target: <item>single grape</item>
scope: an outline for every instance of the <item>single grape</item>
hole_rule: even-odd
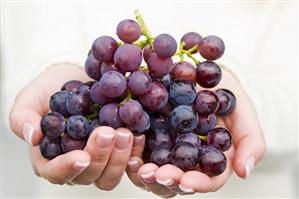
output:
[[[130,99],[122,105],[120,106],[119,110],[119,114],[120,118],[124,123],[129,124],[134,124],[138,122],[142,117],[143,115],[143,111],[142,107],[138,101]]]
[[[39,145],[40,151],[43,157],[50,160],[62,154],[61,145],[61,138],[59,137],[55,139],[52,139],[46,136],[44,136],[40,141]]]
[[[192,144],[188,142],[178,142],[172,149],[170,155],[170,162],[175,166],[179,168],[184,171],[188,171],[193,170],[196,168],[198,161],[198,149]]]
[[[133,44],[124,44],[117,49],[114,55],[114,63],[117,68],[122,72],[132,72],[138,69],[142,61],[142,53],[140,48]]]
[[[160,83],[156,82],[152,82],[150,85],[150,87],[149,91],[144,94],[139,96],[139,100],[143,107],[151,111],[156,111],[162,108],[167,104],[168,100],[168,93],[165,87]]]
[[[68,120],[66,126],[66,131],[72,138],[77,139],[83,139],[88,134],[89,130],[89,125],[88,120],[84,117],[80,115],[74,115],[76,116],[71,116]]]
[[[173,128],[183,133],[185,133],[193,131],[197,126],[198,117],[197,113],[193,110],[191,106],[179,105],[181,106],[178,106],[172,111],[170,121]]]
[[[46,136],[53,139],[58,137],[64,132],[65,128],[65,123],[63,115],[57,112],[49,112],[51,113],[47,113],[41,120],[40,124],[42,133]]]
[[[217,120],[216,115],[212,113],[213,114],[205,115],[199,115],[198,120],[198,124],[196,128],[194,131],[195,133],[202,136],[206,136],[209,130],[215,128]]]
[[[169,130],[163,129],[154,129],[149,132],[149,133],[146,140],[147,140],[148,147],[152,150],[156,150],[155,149],[160,147],[171,148],[173,145],[173,139],[171,135],[168,131]]]
[[[111,71],[104,73],[102,77],[99,82],[99,86],[103,93],[107,98],[115,98],[121,96],[125,91],[127,86],[126,85],[126,80],[124,76],[120,73],[116,71]]]
[[[199,150],[199,164],[200,170],[209,176],[217,176],[224,172],[226,168],[227,160],[224,154],[219,150],[211,146],[202,146]]]
[[[149,161],[155,164],[160,167],[161,166],[165,165],[166,164],[170,163],[170,152],[169,148],[165,147],[161,147],[154,149],[151,154],[151,161]]]
[[[154,52],[151,48],[149,44],[147,44],[143,49],[143,57],[146,63],[147,63],[148,59],[150,55],[150,53]]]
[[[84,91],[86,92],[76,92],[71,94],[68,98],[66,102],[66,106],[68,111],[71,115],[87,115],[91,113],[92,112],[91,107],[93,104],[93,102],[88,91]]]
[[[88,76],[93,79],[98,80],[101,78],[101,63],[92,55],[91,55],[86,59],[85,64],[85,71]]]
[[[222,39],[217,36],[211,35],[206,37],[205,37],[200,41],[199,46],[199,52],[202,57],[210,61],[211,61],[215,60],[219,58],[223,55],[225,48],[224,41],[223,43]]]
[[[236,98],[232,92],[226,89],[219,89],[215,91],[215,93],[217,96],[219,100],[219,106],[217,110],[217,114],[220,115],[224,116],[228,115],[232,113],[236,106]]]
[[[65,91],[72,92],[78,91],[79,87],[82,83],[81,81],[77,80],[71,80],[67,82],[62,86],[61,91]]]
[[[66,104],[66,102],[68,98],[71,94],[71,92],[64,91],[60,91],[58,92],[57,92],[51,96],[49,104],[50,109],[52,112],[56,112],[60,113],[65,117],[71,116],[67,109]]]
[[[193,144],[195,146],[197,147],[195,148],[200,148],[201,146],[201,141],[197,134],[190,132],[191,133],[186,133],[178,135],[176,138],[176,143],[183,142],[187,142]]]
[[[199,42],[202,40],[202,36],[199,34],[195,32],[189,32],[185,34],[184,34],[181,40],[181,44],[183,41],[185,44],[184,48],[183,48],[184,50],[188,50],[197,45],[198,46],[199,46]],[[191,52],[192,53],[196,53],[198,49]]]
[[[90,96],[93,101],[94,102],[100,105],[104,105],[106,103],[111,101],[112,99],[105,96],[104,93],[105,91],[100,87],[100,83],[98,82],[97,82],[91,87],[90,92]]]
[[[232,143],[232,138],[230,133],[227,129],[220,127],[216,128],[215,128],[209,131],[207,135],[207,144],[224,152],[225,151],[226,151],[231,147]]]
[[[120,39],[121,40],[126,43],[131,43],[138,40],[138,39],[141,35],[141,29],[138,23],[133,20],[129,19],[127,19],[122,21],[118,24],[116,32],[118,36]]]
[[[169,94],[169,99],[172,104],[177,105],[191,105],[195,99],[196,97],[196,93],[195,88],[193,84],[186,81],[173,81],[170,87]]]
[[[154,40],[153,44],[154,50],[157,54],[160,57],[164,58],[168,58],[174,55],[177,49],[177,45],[176,41],[171,35],[165,34],[159,34]]]
[[[163,58],[159,57],[154,51],[150,52],[146,60],[145,60],[146,62],[151,76],[154,77],[161,78],[168,74],[171,70],[173,65],[173,62],[171,57],[167,58]]]
[[[148,114],[144,111],[143,110],[143,114],[140,120],[136,123],[132,124],[128,124],[127,127],[127,128],[131,130],[135,137],[136,136],[141,135],[147,131],[149,129],[150,125],[150,119]]]
[[[170,121],[168,116],[167,115],[155,112],[155,113],[151,115],[150,120],[150,128],[153,129],[169,129],[170,127]]]
[[[68,134],[64,134],[61,140],[61,148],[63,152],[64,153],[65,153],[75,150],[83,150],[86,144],[86,141],[83,139],[79,139],[81,140],[71,138]]]
[[[110,71],[116,71],[118,70],[114,67],[113,62],[102,62],[100,68],[101,66],[101,73],[102,75],[107,72]]]
[[[130,74],[130,75],[128,78],[128,86],[132,93],[132,94],[136,95],[140,95],[145,94],[148,90],[149,92],[151,82],[152,82],[151,78],[148,74],[143,71],[137,70]]]
[[[117,47],[117,43],[115,39],[109,36],[101,36],[94,41],[92,45],[92,53],[96,59],[100,61],[101,62],[108,62],[112,60],[115,52],[118,46]]]
[[[173,68],[171,72],[171,76],[172,80],[185,80],[190,81],[193,83],[197,82],[196,81],[196,70],[195,65],[194,67],[191,63],[184,61],[179,62],[175,63]]]
[[[114,103],[110,103],[105,105],[101,108],[101,109],[99,113],[99,121],[101,125],[106,126],[110,126],[113,128],[118,128],[122,126],[122,122],[119,116],[119,104]]]
[[[197,69],[197,83],[201,86],[205,88],[211,88],[216,86],[220,81],[222,77],[222,74],[221,69],[217,64],[213,62],[205,61],[198,65],[196,71]]]
[[[98,119],[96,119],[92,120],[92,121],[89,125],[89,129],[88,138],[94,130],[95,129],[100,126],[100,123]]]
[[[216,94],[212,91],[208,90],[202,90],[197,93],[197,94],[195,102],[195,108],[196,110],[200,115],[205,114],[210,114],[216,112],[217,109],[219,105],[218,98]]]

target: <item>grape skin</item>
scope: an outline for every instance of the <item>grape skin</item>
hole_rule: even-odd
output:
[[[202,57],[210,61],[211,61],[215,60],[219,58],[223,55],[225,48],[225,47],[224,43],[220,37],[214,35],[210,35],[210,36],[205,37],[200,41],[199,46],[199,52]]]
[[[108,62],[112,60],[113,58],[113,56],[118,46],[117,47],[117,43],[115,39],[109,36],[101,36],[94,41],[92,45],[92,53],[96,59],[100,61],[101,62]]]
[[[80,115],[74,115],[76,116],[71,116],[68,120],[66,126],[66,132],[74,139],[82,139],[86,137],[89,131],[89,124],[86,118]]]
[[[93,101],[94,102],[100,105],[103,105],[108,102],[112,100],[112,99],[107,97],[103,94],[104,90],[100,87],[100,83],[98,82],[97,82],[91,87],[90,94],[91,98]]]
[[[196,97],[196,93],[195,88],[193,84],[185,81],[176,81],[171,84],[169,92],[169,98],[171,103],[175,105],[191,105],[195,99]]]
[[[52,112],[56,112],[60,113],[64,116],[66,117],[70,116],[70,114],[67,109],[66,102],[68,98],[71,94],[71,92],[65,91],[60,91],[53,94],[50,99],[49,105],[50,109]]]
[[[134,135],[134,136],[138,136],[141,135],[149,129],[150,125],[150,119],[148,114],[144,111],[143,110],[143,114],[140,120],[136,123],[132,124],[128,124],[127,127],[127,128],[131,130]]]
[[[195,107],[196,111],[200,114],[211,114],[215,112],[216,112],[217,109],[219,105],[218,98],[216,94],[212,91],[208,90],[202,90],[197,93],[197,94],[195,102]]]
[[[208,132],[209,131],[214,128],[215,128],[217,120],[216,116],[215,114],[211,114],[207,115],[208,114],[202,114],[204,115],[199,115],[198,120],[198,124],[196,128],[194,131],[195,133],[202,136],[206,136]]]
[[[216,63],[207,61],[206,62],[202,62],[202,63],[198,65],[196,70],[197,72],[197,83],[201,86],[205,88],[211,88],[217,86],[220,81],[222,77],[222,74],[221,69]]]
[[[64,135],[61,140],[61,148],[63,153],[65,153],[75,150],[83,150],[86,144],[86,141],[84,139],[80,140],[71,138],[68,134],[64,134]]]
[[[122,21],[118,24],[116,32],[118,36],[123,42],[127,43],[131,43],[138,40],[138,39],[141,35],[141,29],[138,23],[137,24],[134,20],[128,19]]]
[[[66,102],[66,106],[68,111],[71,115],[87,115],[91,113],[92,112],[91,107],[93,104],[93,102],[90,96],[90,93],[88,92],[75,92],[77,93],[72,93],[68,98]]]
[[[46,136],[53,139],[56,138],[57,138],[64,132],[65,128],[65,123],[63,115],[57,112],[49,112],[51,113],[47,113],[41,120],[40,124],[42,133]]]
[[[154,129],[150,131],[149,134],[146,139],[148,144],[149,149],[153,150],[160,147],[171,148],[173,145],[173,139],[168,131],[169,130],[163,129]]]
[[[178,106],[174,109],[173,110],[171,114],[171,118],[170,121],[173,128],[183,133],[185,133],[193,131],[197,126],[198,117],[197,113],[193,110],[191,106],[179,105],[181,106]]]
[[[78,91],[79,87],[82,83],[81,81],[77,80],[71,80],[67,82],[62,86],[61,91],[75,92]]]
[[[130,74],[129,78],[128,79],[128,86],[130,89],[132,93],[132,94],[137,95],[142,95],[146,93],[150,88],[150,85],[152,81],[150,76],[146,73],[142,71],[138,70]]]
[[[202,40],[202,36],[199,34],[195,32],[189,32],[185,34],[184,34],[181,40],[181,44],[183,41],[185,44],[184,48],[182,49],[187,50],[188,50],[197,45],[198,46],[199,46],[199,42]],[[197,52],[197,50],[194,50],[191,52],[192,54]]]
[[[155,149],[151,152],[151,158],[150,162],[154,163],[155,164],[160,167],[161,166],[165,165],[166,164],[170,163],[170,152],[169,148],[160,147]]]
[[[117,68],[122,72],[132,72],[138,69],[142,61],[142,53],[140,49],[140,48],[133,44],[124,44],[117,49],[114,55],[114,63]]]
[[[215,148],[220,150],[224,152],[225,151],[226,151],[231,147],[232,143],[231,141],[232,139],[230,132],[227,129],[220,127],[213,129],[208,132],[207,137],[207,144],[214,147]]]
[[[194,83],[196,82],[196,76],[197,74],[196,69],[191,63],[184,61],[179,62],[175,63],[173,68],[171,72],[171,76],[172,80],[185,80],[190,81]]]
[[[85,64],[85,71],[87,75],[93,79],[98,80],[101,78],[101,63],[96,59],[95,58],[93,55],[91,55],[86,59]]]
[[[40,151],[42,156],[47,159],[50,160],[62,154],[61,145],[61,139],[60,137],[55,139],[50,139],[49,137],[45,136],[40,140],[39,147]]]
[[[117,128],[121,127],[123,123],[122,122],[119,116],[119,104],[114,103],[111,103],[104,105],[101,109],[99,113],[99,121],[100,125],[106,126],[110,126],[113,128]]]
[[[159,57],[164,58],[168,58],[174,55],[176,51],[177,47],[177,45],[176,41],[171,35],[167,34],[159,34],[154,40],[153,44],[154,50],[157,54]]]
[[[143,115],[143,111],[142,107],[138,101],[130,99],[122,105],[120,107],[119,111],[119,115],[122,121],[127,124],[134,124],[138,122],[141,118]]]
[[[153,77],[161,78],[168,74],[171,71],[173,64],[172,58],[162,58],[158,56],[155,52],[150,52],[146,60],[147,65],[150,72],[150,75]]]
[[[121,96],[125,91],[127,86],[126,85],[126,81],[124,76],[120,73],[116,71],[110,71],[103,74],[103,75],[99,82],[99,89],[103,91],[103,93],[102,94],[106,96],[108,98],[115,98]]]
[[[226,89],[219,89],[215,91],[215,92],[219,100],[219,106],[217,110],[217,114],[223,116],[225,116],[231,114],[234,110],[236,106],[236,98],[234,94],[230,91]]]

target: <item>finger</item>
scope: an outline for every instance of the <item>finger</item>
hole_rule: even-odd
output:
[[[116,131],[115,146],[113,149],[108,162],[101,176],[95,181],[95,185],[99,188],[105,190],[111,190],[118,185],[124,173],[128,163],[131,153],[133,142],[133,134],[128,129],[124,128],[117,128]]]
[[[94,182],[97,178],[99,178],[103,171],[109,159],[111,153],[114,146],[115,140],[115,136],[116,132],[113,128],[106,126],[102,126],[97,128],[96,128],[89,138],[86,146],[84,150],[86,153],[90,154],[91,160],[90,166],[83,172],[77,177],[73,180],[74,183],[79,184],[90,184]]]
[[[132,156],[128,162],[128,163],[126,171],[127,171],[127,175],[132,182],[138,187],[144,189],[145,189],[145,187],[143,183],[141,181],[139,177],[138,172],[139,168],[144,164],[143,160],[139,157],[133,156],[133,158]]]
[[[162,166],[155,171],[155,175],[156,181],[157,183],[167,187],[170,191],[177,193],[180,193],[181,191],[178,187],[181,176],[185,173],[182,170],[175,166],[168,164]]]
[[[60,155],[55,158],[51,160],[44,159],[41,155],[38,147],[30,148],[31,152],[30,155],[34,170],[37,175],[43,177],[53,184],[64,184],[68,182],[77,176],[81,173],[87,168],[90,163],[90,158],[89,154],[83,151],[78,150],[72,151],[68,153]]]
[[[132,149],[131,156],[142,157],[143,149],[144,151],[145,141],[145,136],[143,135],[139,135],[141,136],[134,136],[133,148]]]
[[[200,192],[203,193],[215,191],[222,187],[229,178],[233,170],[232,167],[233,148],[232,148],[227,152],[225,153],[228,161],[227,162],[227,166],[225,171],[221,174],[219,176],[211,177],[201,172],[197,171],[189,171],[182,175],[180,179],[180,182],[179,187],[183,192],[188,193]]]
[[[159,167],[156,165],[152,163],[148,163],[142,166],[141,166],[138,172],[139,177],[141,180],[141,181],[148,190],[162,197],[172,197],[176,195],[177,194],[170,191],[164,186],[157,183],[155,177],[155,173],[156,171]]]

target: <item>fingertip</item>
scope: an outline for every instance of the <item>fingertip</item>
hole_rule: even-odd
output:
[[[210,191],[212,186],[212,181],[210,177],[205,174],[201,172],[195,171],[188,171],[181,176],[179,184],[180,189],[184,192],[193,192],[190,190],[193,190],[199,192],[205,193]]]
[[[181,177],[184,173],[182,170],[175,166],[168,164],[162,166],[155,171],[155,175],[156,181],[160,184],[164,185],[165,186],[170,186],[178,183]]]
[[[143,165],[139,168],[138,172],[138,176],[145,182],[150,184],[156,182],[155,176],[155,172],[159,167],[156,165],[152,163],[148,163]]]

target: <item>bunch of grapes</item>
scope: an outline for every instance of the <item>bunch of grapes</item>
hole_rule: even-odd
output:
[[[217,116],[224,116],[232,113],[236,105],[236,99],[233,93],[227,89],[209,90],[220,82],[222,75],[221,69],[214,61],[222,56],[225,48],[222,40],[216,36],[209,36],[203,37],[195,32],[186,33],[182,38],[178,49],[176,41],[170,34],[161,34],[155,37],[151,36],[139,12],[135,11],[137,22],[129,19],[121,21],[118,25],[116,32],[121,42],[118,42],[110,36],[101,36],[94,41],[85,64],[85,70],[88,76],[95,80],[84,83],[74,80],[65,83],[60,91],[51,96],[50,103],[50,112],[41,119],[41,129],[44,135],[40,142],[40,150],[43,157],[50,159],[73,150],[82,150],[94,129],[99,126],[109,126],[113,128],[125,127],[131,130],[135,136],[144,134],[146,138],[146,144],[143,155],[144,161],[154,163],[159,166],[166,164],[172,164],[185,171],[198,169],[210,176],[220,175],[226,169],[226,158],[223,152],[228,150],[232,144],[231,134],[226,128],[216,127]],[[196,52],[207,61],[200,62],[195,57]],[[184,61],[185,56],[190,57],[194,64]],[[196,84],[206,89],[196,92]],[[173,63],[173,56],[179,56],[180,61]],[[142,59],[146,63],[142,66]]]

